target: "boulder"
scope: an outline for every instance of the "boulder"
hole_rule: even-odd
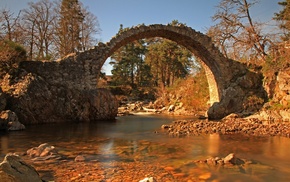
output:
[[[245,163],[244,161],[236,157],[234,153],[231,153],[227,155],[223,160],[223,161],[225,164],[240,165]]]
[[[231,153],[227,155],[224,159],[224,163],[234,163],[235,159],[235,157],[234,153]]]
[[[77,162],[84,162],[86,160],[84,156],[83,155],[79,155],[75,157],[74,161]]]
[[[25,129],[25,126],[19,122],[18,118],[16,114],[16,113],[13,112],[9,110],[5,110],[0,113],[0,129],[10,130],[13,131],[17,130],[21,130]]]
[[[8,123],[8,129],[9,131],[13,131],[24,130],[25,128],[25,126],[21,123],[18,121],[18,118],[17,121],[11,122]]]
[[[33,167],[22,160],[19,156],[12,154],[7,154],[4,159],[2,163],[0,165],[0,179],[1,181],[14,182],[42,182],[42,181],[38,173]]]

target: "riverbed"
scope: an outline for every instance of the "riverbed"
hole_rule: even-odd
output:
[[[0,133],[0,141],[1,143],[0,154],[1,161],[7,153],[11,152],[21,154],[33,147],[36,147],[43,143],[47,143],[56,147],[60,154],[65,156],[65,160],[50,163],[29,161],[28,156],[23,157],[35,167],[46,180],[57,181],[62,181],[66,180],[73,181],[138,181],[148,177],[152,177],[157,181],[255,181],[290,181],[290,157],[289,153],[290,143],[290,139],[282,137],[267,137],[235,135],[220,135],[216,134],[184,137],[171,137],[161,131],[161,125],[170,123],[175,120],[182,119],[196,119],[189,116],[185,117],[175,116],[151,115],[140,115],[136,116],[127,116],[117,117],[115,121],[106,122],[74,123],[69,123],[51,124],[27,126],[27,130],[14,132],[4,132]],[[251,164],[240,166],[234,166],[226,167],[195,163],[194,161],[204,160],[210,157],[218,157],[222,158],[231,153],[234,153],[237,157],[251,161]],[[74,158],[79,155],[82,155],[87,159],[83,162],[75,162]]]

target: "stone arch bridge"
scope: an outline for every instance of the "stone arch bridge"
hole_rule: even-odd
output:
[[[143,25],[133,27],[123,32],[118,34],[106,43],[101,43],[89,50],[68,55],[60,60],[53,62],[38,62],[28,61],[20,63],[20,67],[29,72],[39,75],[50,84],[61,85],[73,89],[85,90],[96,89],[100,71],[106,59],[112,55],[119,48],[135,40],[154,37],[160,37],[171,40],[186,48],[199,58],[205,70],[209,85],[210,99],[211,105],[207,113],[210,119],[219,119],[231,113],[244,111],[251,103],[254,97],[260,98],[264,98],[264,91],[262,85],[262,79],[261,75],[248,69],[244,64],[225,58],[213,44],[209,37],[186,26],[182,25],[173,26],[167,25],[156,24],[147,26]]]

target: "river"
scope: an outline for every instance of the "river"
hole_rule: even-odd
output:
[[[203,174],[210,174],[209,180],[224,181],[290,181],[290,139],[282,137],[259,137],[235,135],[217,135],[219,134],[195,136],[180,138],[173,138],[161,132],[160,128],[162,124],[170,124],[173,120],[182,119],[189,119],[189,117],[180,117],[156,115],[142,115],[137,116],[127,116],[117,117],[115,121],[110,122],[84,123],[68,123],[37,125],[27,126],[26,130],[14,132],[0,132],[0,141],[1,143],[0,154],[1,161],[6,153],[13,152],[23,153],[28,149],[38,146],[43,143],[48,143],[67,153],[72,152],[77,152],[94,157],[100,162],[117,161],[143,161],[161,166],[170,166],[186,176],[199,176]],[[201,165],[196,165],[193,161],[206,159],[210,157],[224,157],[231,153],[235,153],[238,158],[254,161],[253,164],[240,168],[224,168]]]

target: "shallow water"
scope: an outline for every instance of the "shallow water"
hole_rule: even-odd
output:
[[[173,117],[157,115],[144,115],[142,116],[127,116],[119,117],[113,122],[83,123],[71,123],[51,124],[32,126],[27,126],[27,130],[15,132],[4,132],[0,133],[0,138],[1,146],[0,150],[1,158],[8,152],[24,152],[28,149],[38,146],[43,143],[48,143],[56,147],[62,154],[83,154],[89,156],[90,160],[97,160],[101,162],[114,161],[130,162],[133,161],[144,161],[163,166],[170,166],[182,173],[188,175],[198,176],[204,174],[211,173],[211,179],[215,179],[219,181],[290,181],[290,157],[289,153],[290,145],[290,139],[281,137],[252,137],[237,135],[206,135],[182,138],[173,138],[159,132],[161,124],[168,124],[177,119],[184,119],[184,117]],[[197,165],[192,161],[206,159],[210,157],[224,157],[230,153],[235,153],[238,158],[252,160],[255,164],[241,167],[225,168],[212,167],[205,165]]]

